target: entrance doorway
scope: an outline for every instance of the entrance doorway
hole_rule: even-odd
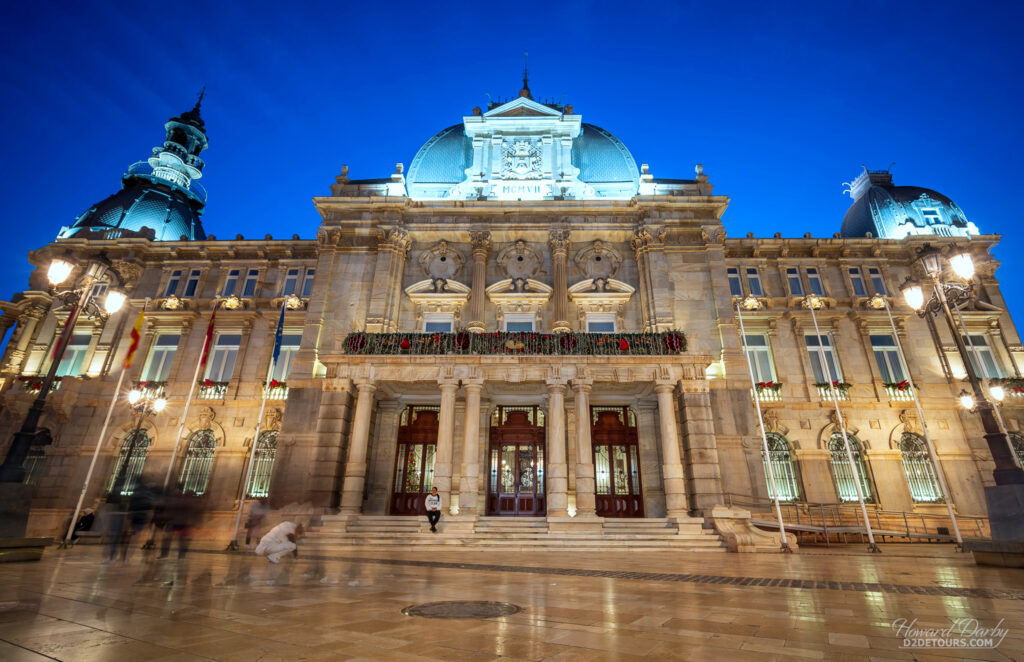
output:
[[[489,436],[489,468],[488,493],[486,515],[517,516],[537,516],[545,514],[544,463],[545,439],[543,413],[537,406],[498,406],[492,415]]]
[[[596,484],[596,515],[603,517],[618,517],[641,518],[645,516],[641,487],[636,420],[634,412],[627,407],[609,407],[595,406],[591,408],[592,438]]]
[[[432,487],[436,454],[439,419],[439,406],[408,406],[402,413],[399,422],[393,489],[389,511],[391,515],[419,515],[424,513],[423,500]]]

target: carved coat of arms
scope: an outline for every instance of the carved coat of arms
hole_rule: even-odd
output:
[[[527,140],[516,140],[505,144],[502,149],[503,167],[502,178],[506,180],[521,180],[538,179],[542,177],[542,159],[540,147],[534,142]]]

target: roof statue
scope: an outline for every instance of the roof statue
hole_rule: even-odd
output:
[[[154,148],[150,157],[129,167],[122,177],[122,189],[86,210],[72,224],[61,229],[57,238],[80,236],[90,238],[111,238],[137,236],[167,241],[206,239],[200,220],[206,201],[206,190],[197,182],[205,165],[199,154],[208,147],[208,139],[199,109],[206,92],[204,87],[192,109],[170,119],[165,124],[165,140],[162,146]]]

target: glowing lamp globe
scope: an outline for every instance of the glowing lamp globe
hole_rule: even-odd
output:
[[[970,410],[974,408],[975,402],[973,396],[962,390],[959,396],[960,404],[966,409]]]
[[[975,267],[970,254],[964,252],[951,256],[950,263],[957,276],[964,280],[970,280],[973,276],[975,272]]]
[[[114,314],[122,308],[127,298],[125,294],[117,290],[111,290],[107,292],[104,301],[104,308],[108,314]]]
[[[47,277],[51,284],[58,285],[66,280],[70,275],[73,269],[73,265],[65,260],[57,259],[52,260],[47,272]]]
[[[129,403],[133,405],[137,403],[141,399],[142,395],[141,390],[134,389],[129,392],[128,397]]]
[[[906,302],[913,310],[920,310],[924,302],[924,296],[922,288],[915,282],[909,280],[900,287]]]

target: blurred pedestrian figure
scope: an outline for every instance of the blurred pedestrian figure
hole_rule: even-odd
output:
[[[425,506],[427,513],[427,517],[431,526],[431,532],[437,533],[436,525],[438,524],[441,514],[442,500],[436,487],[432,487],[430,493],[425,500]]]
[[[71,540],[76,541],[80,532],[91,531],[95,520],[95,511],[91,508],[87,508],[83,510],[81,515],[73,530]]]
[[[297,557],[297,547],[296,542],[304,532],[304,525],[296,524],[289,521],[284,521],[271,529],[260,541],[255,550],[256,555],[265,555],[268,561],[275,564],[279,563],[281,557],[291,551]]]
[[[265,497],[252,502],[249,508],[245,524],[246,530],[246,536],[245,545],[248,546],[254,538],[258,542],[263,535],[264,529],[264,524],[266,517],[269,512],[269,506]]]
[[[198,522],[203,503],[200,497],[176,491],[166,501],[161,517],[164,524],[164,535],[162,540],[160,558],[166,558],[169,554],[173,541],[177,538],[178,556],[181,560],[187,554],[194,529]]]

